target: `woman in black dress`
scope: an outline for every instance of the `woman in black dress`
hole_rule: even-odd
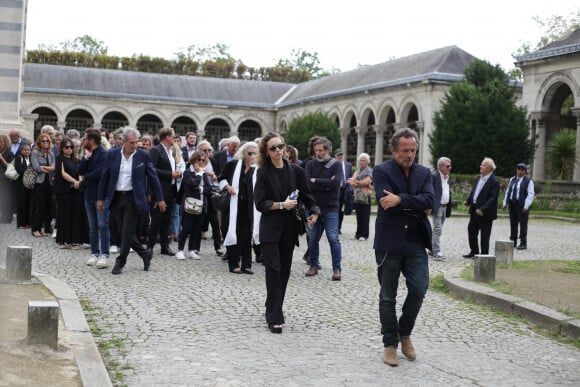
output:
[[[284,143],[282,138],[278,133],[270,132],[262,138],[259,148],[257,177],[254,192],[254,199],[257,210],[262,213],[260,222],[259,237],[262,246],[263,262],[265,269],[266,286],[267,292],[265,317],[269,328],[272,333],[281,333],[284,324],[283,305],[287,285],[291,270],[294,246],[298,245],[299,227],[294,210],[299,202],[304,203],[309,212],[308,223],[313,224],[317,221],[320,210],[308,186],[304,171],[301,167],[289,163],[284,158]],[[290,199],[290,194],[298,190],[298,200]]]
[[[0,135],[0,223],[11,223],[13,216],[11,207],[12,199],[12,185],[14,182],[5,177],[6,167],[13,161],[14,157],[10,146],[11,142],[7,135]]]
[[[19,155],[14,159],[15,168],[20,175],[16,182],[17,186],[18,199],[17,214],[17,227],[20,229],[27,229],[31,228],[31,218],[30,220],[32,190],[25,187],[22,182],[24,173],[30,164],[31,145],[27,143],[22,145]]]
[[[82,193],[79,189],[80,181],[78,171],[78,164],[79,162],[73,141],[67,137],[61,141],[56,158],[55,170],[54,193],[55,191],[57,212],[56,221],[56,247],[63,248],[79,249],[82,243],[86,240],[85,235],[87,227],[86,214],[84,207],[84,198]]]

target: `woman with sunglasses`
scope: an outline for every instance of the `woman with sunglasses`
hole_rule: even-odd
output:
[[[222,211],[222,222],[227,222],[227,226],[223,228],[227,230],[224,241],[226,248],[230,272],[238,274],[242,273],[251,274],[252,258],[251,250],[254,219],[259,219],[258,215],[254,213],[253,191],[255,178],[255,170],[254,159],[256,155],[258,145],[254,142],[246,142],[237,151],[234,156],[234,160],[229,161],[224,167],[219,177],[220,189],[226,189],[230,195],[229,211]]]
[[[52,221],[53,190],[52,186],[53,182],[50,175],[55,169],[55,157],[51,150],[52,146],[50,135],[41,132],[36,141],[35,148],[32,153],[30,159],[32,167],[37,173],[36,179],[32,194],[32,205],[33,209],[32,214],[32,235],[36,237],[42,237],[52,234],[51,220]],[[40,230],[44,227],[44,233]]]
[[[84,197],[79,188],[80,182],[78,170],[79,160],[76,153],[74,141],[68,138],[64,138],[60,143],[55,161],[55,166],[54,189],[56,201],[56,248],[64,248],[79,249],[82,243],[88,240],[88,225],[84,203]]]
[[[178,251],[175,257],[180,260],[184,260],[186,257],[183,251],[185,247],[185,242],[188,238],[188,251],[187,258],[194,259],[200,259],[199,253],[201,242],[201,228],[203,220],[207,216],[208,206],[208,200],[211,190],[211,183],[209,177],[203,172],[203,166],[207,159],[207,155],[203,152],[197,149],[191,156],[188,167],[184,171],[179,192],[176,199],[176,203],[180,204],[181,224],[181,229],[178,240]],[[188,197],[191,197],[203,200],[203,209],[200,215],[196,215],[190,214],[184,211],[183,201]]]
[[[285,322],[283,311],[283,304],[288,281],[291,270],[294,246],[298,245],[299,227],[294,209],[300,202],[304,204],[310,214],[307,220],[311,225],[317,221],[320,210],[308,186],[304,171],[301,167],[289,163],[283,158],[285,145],[282,138],[278,133],[270,132],[263,137],[259,147],[257,179],[254,191],[254,199],[257,210],[262,213],[259,230],[259,234],[265,268],[266,288],[267,292],[265,317],[269,328],[272,333],[281,333]],[[298,200],[290,199],[290,194],[298,190]]]

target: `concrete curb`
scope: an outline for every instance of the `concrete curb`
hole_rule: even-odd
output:
[[[457,273],[444,273],[444,282],[452,294],[462,299],[471,298],[475,303],[489,305],[497,308],[507,313],[524,317],[529,321],[541,327],[558,333],[560,336],[575,339],[580,338],[580,320],[571,317],[551,309],[517,297],[498,292],[484,285],[468,281],[458,277]]]
[[[88,387],[112,387],[113,385],[89,328],[77,296],[75,292],[66,283],[44,274],[40,273],[32,273],[45,287],[51,291],[58,301],[65,327],[70,335],[72,348],[80,374],[83,386]]]

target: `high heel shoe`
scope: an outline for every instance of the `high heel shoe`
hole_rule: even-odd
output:
[[[282,325],[274,324],[269,324],[269,328],[271,332],[271,333],[280,334],[282,333],[283,327]]]

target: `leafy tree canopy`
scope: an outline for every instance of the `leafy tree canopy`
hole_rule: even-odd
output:
[[[497,166],[496,174],[507,177],[512,175],[514,167],[519,162],[530,162],[533,155],[533,144],[530,138],[525,108],[516,106],[516,99],[512,89],[509,85],[508,77],[498,65],[494,66],[485,61],[476,60],[465,71],[465,80],[452,85],[445,97],[440,111],[435,113],[434,120],[435,129],[430,136],[430,147],[432,155],[432,164],[435,168],[438,157],[445,156],[451,158],[456,173],[476,174],[481,161],[485,156],[493,158]]]
[[[304,159],[308,157],[308,142],[311,137],[316,136],[322,136],[328,138],[336,149],[340,144],[340,135],[337,124],[331,117],[321,112],[307,113],[303,116],[293,119],[290,124],[287,132],[285,136],[285,143],[294,146],[298,149],[300,158]]]

